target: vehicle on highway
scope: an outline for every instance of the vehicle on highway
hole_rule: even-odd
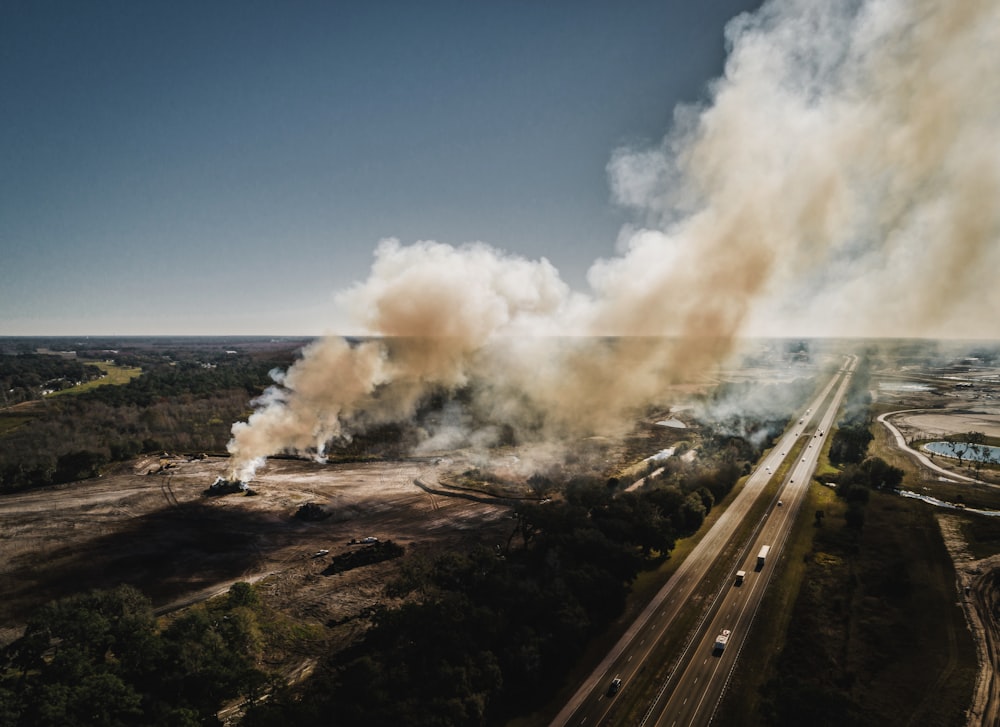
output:
[[[778,506],[780,507],[783,506],[783,502],[780,500],[778,500],[777,505]]]
[[[760,550],[757,557],[757,571],[763,568],[771,546],[769,545],[763,545]]]
[[[608,689],[608,695],[613,696],[618,693],[621,687],[622,683],[621,678],[616,677],[612,681]]]
[[[746,571],[742,570],[738,570],[736,574],[735,586],[741,586],[744,582],[746,574]]]
[[[721,633],[716,638],[713,649],[713,653],[717,654],[721,654],[724,650],[727,644],[731,634],[730,630],[724,628]]]

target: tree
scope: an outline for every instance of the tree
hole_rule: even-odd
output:
[[[845,514],[845,519],[847,526],[858,531],[862,529],[865,519],[865,514],[863,505],[858,502],[851,502]]]
[[[534,494],[540,499],[546,497],[552,488],[553,484],[551,479],[541,474],[535,473],[528,479],[527,484]]]

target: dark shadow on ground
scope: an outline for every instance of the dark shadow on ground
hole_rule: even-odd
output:
[[[115,532],[57,550],[42,562],[30,563],[0,575],[0,590],[4,595],[0,609],[0,623],[22,622],[35,607],[51,600],[94,588],[109,588],[121,584],[130,584],[140,589],[159,605],[222,580],[236,578],[252,570],[261,560],[262,553],[294,538],[302,525],[289,517],[276,518],[272,513],[258,513],[194,502],[164,509],[135,518]]]

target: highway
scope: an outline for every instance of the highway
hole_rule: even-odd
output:
[[[810,404],[801,423],[790,427],[748,478],[739,494],[616,644],[550,724],[554,726],[616,724],[625,717],[615,708],[639,673],[659,667],[650,658],[674,619],[687,608],[703,609],[696,632],[664,681],[651,689],[647,706],[639,724],[708,725],[721,697],[773,568],[773,563],[800,508],[825,435],[833,423],[856,360],[852,358],[831,379]],[[747,557],[732,564],[730,576],[716,597],[700,604],[695,599],[696,591],[775,473],[805,433],[811,440],[789,472],[787,481],[771,503],[749,542],[737,550]],[[713,656],[713,645],[717,634],[724,628],[733,631],[728,647],[721,654]],[[763,571],[754,571],[759,544],[771,544],[771,553]],[[616,696],[607,694],[612,678],[622,679],[622,689]],[[741,587],[732,587],[738,569],[747,570],[747,579]],[[823,437],[814,437],[813,431],[823,431]]]

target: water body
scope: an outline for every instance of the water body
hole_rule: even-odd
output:
[[[916,383],[882,382],[878,385],[879,390],[891,392],[918,392],[929,391],[933,388],[929,385]]]
[[[935,454],[957,459],[960,452],[962,460],[989,463],[1000,463],[1000,447],[985,445],[976,445],[966,442],[933,441],[922,446],[924,450]]]
[[[667,459],[673,455],[676,448],[672,447],[660,451],[644,459],[644,461],[660,462]]]
[[[924,495],[910,491],[904,490],[897,490],[896,493],[901,496],[912,499],[917,499],[936,506],[948,509],[959,510],[970,512],[992,517],[1000,517],[1000,511],[996,510],[984,510],[971,508],[967,508],[932,497],[928,495]]]
[[[656,422],[657,425],[666,427],[677,428],[687,428],[687,425],[682,421],[678,419],[674,418],[663,420]]]

